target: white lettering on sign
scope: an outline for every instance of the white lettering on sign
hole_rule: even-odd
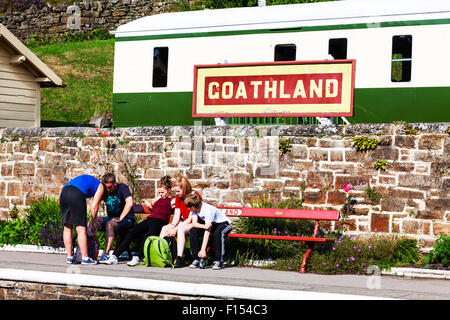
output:
[[[267,99],[272,99],[278,103],[287,102],[282,99],[296,99],[298,103],[302,99],[308,99],[314,102],[319,102],[323,99],[333,99],[327,102],[340,102],[340,95],[342,76],[338,79],[332,78],[324,78],[328,75],[314,75],[314,77],[323,77],[316,79],[292,79],[288,76],[283,80],[250,81],[252,78],[242,80],[236,79],[228,82],[227,77],[213,77],[214,80],[208,80],[206,86],[207,89],[205,99],[208,104],[213,104],[219,101],[222,103],[233,100],[246,101],[249,103],[266,103]],[[333,74],[332,77],[338,77]]]
[[[221,212],[228,216],[240,216],[242,214],[242,210],[241,209],[233,208],[218,208],[222,211]]]

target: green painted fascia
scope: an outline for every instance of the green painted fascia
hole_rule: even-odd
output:
[[[351,123],[390,123],[394,121],[419,122],[435,122],[450,121],[450,87],[421,87],[417,88],[356,88],[354,94],[354,116],[346,119]],[[113,93],[113,119],[115,127],[148,126],[175,125],[194,125],[194,121],[202,121],[204,125],[214,124],[214,118],[192,118],[192,92],[172,92],[160,93]]]
[[[192,118],[192,92],[170,92],[168,93],[161,92],[157,93],[113,93],[113,123],[115,127],[153,126],[168,125],[172,125],[176,126],[183,125],[194,125],[194,121],[202,121],[204,125],[210,124],[214,124],[214,119],[208,118]]]
[[[354,96],[354,116],[347,118],[350,123],[387,123],[395,121],[418,122],[433,122],[450,121],[450,87],[414,87],[412,88],[379,88],[355,89]]]
[[[201,32],[195,33],[166,34],[156,35],[132,36],[118,37],[116,36],[115,41],[121,42],[122,41],[157,40],[162,39],[190,38],[205,37],[230,36],[239,35],[264,34],[271,33],[309,32],[318,31],[355,29],[378,28],[407,26],[428,25],[450,24],[450,19],[433,19],[431,20],[394,21],[390,22],[372,23],[345,24],[335,25],[296,27],[298,28],[274,29],[239,30],[231,31]]]

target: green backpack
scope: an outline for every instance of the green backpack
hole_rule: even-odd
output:
[[[170,250],[168,242],[164,239],[160,237],[156,236],[149,236],[145,241],[143,250],[144,252],[144,261],[146,266],[159,267],[165,267],[169,265],[173,267],[171,250]]]

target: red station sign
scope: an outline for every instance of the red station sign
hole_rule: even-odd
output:
[[[193,117],[265,116],[316,116],[351,116],[353,112],[353,97],[355,60],[328,60],[324,61],[277,63],[206,65],[195,66],[194,73]]]

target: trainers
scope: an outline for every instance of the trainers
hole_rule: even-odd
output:
[[[180,268],[184,266],[184,264],[182,258],[183,257],[177,256],[174,264],[174,268]]]
[[[98,261],[100,263],[105,264],[107,262],[108,258],[109,257],[105,254],[102,254],[102,255]]]
[[[93,259],[89,257],[87,258],[82,258],[81,263],[83,265],[93,265],[97,264],[97,261],[93,260]]]
[[[67,257],[66,260],[66,264],[73,264],[74,262],[74,258],[72,255],[71,257]]]
[[[199,260],[195,259],[191,264],[189,267],[192,268],[198,268],[199,266],[199,262],[200,264]]]
[[[129,266],[135,266],[139,264],[140,260],[138,256],[133,256],[131,260],[126,264]]]
[[[215,270],[219,270],[223,268],[223,263],[220,261],[214,261],[213,264],[212,269]]]
[[[127,251],[125,251],[117,258],[122,259],[128,260],[129,259],[129,255]]]
[[[199,264],[199,268],[201,269],[205,269],[206,265],[205,261],[204,259],[200,259]]]
[[[109,265],[113,264],[117,264],[118,262],[118,258],[114,255],[110,255],[106,262],[104,263]]]

